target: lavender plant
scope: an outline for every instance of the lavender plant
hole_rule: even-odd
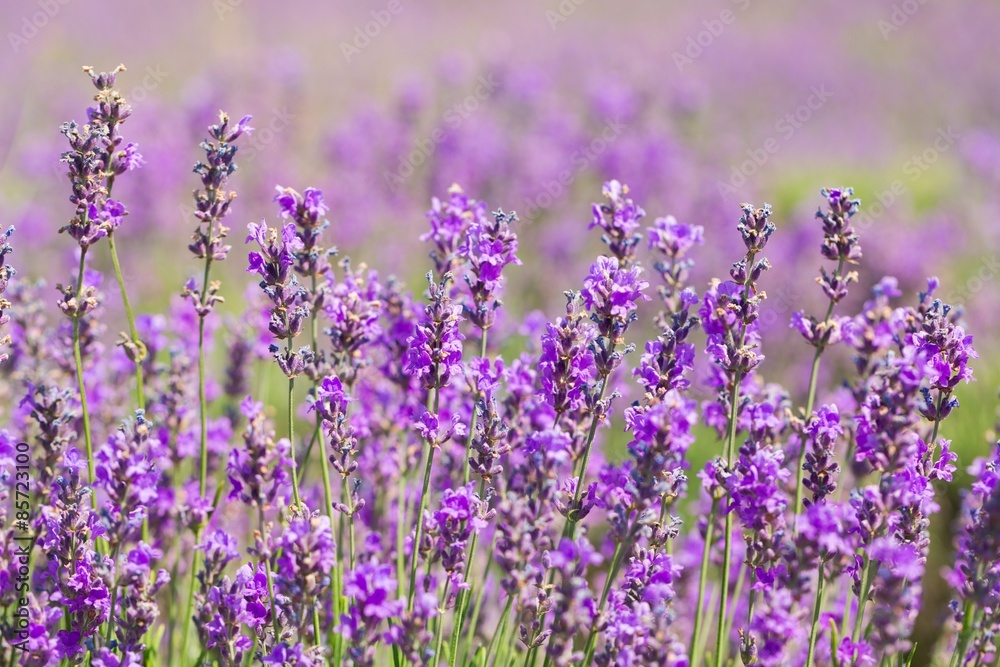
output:
[[[226,291],[210,271],[226,258],[237,140],[252,129],[221,114],[202,147],[191,252],[202,264],[173,309],[163,315],[132,311],[113,238],[126,212],[109,194],[115,178],[142,162],[119,128],[131,111],[114,87],[122,69],[93,77],[99,101],[86,126],[64,125],[75,215],[64,229],[78,246],[76,277],[57,303],[69,322],[49,324],[7,262],[9,230],[0,249],[0,325],[16,324],[0,361],[14,392],[0,432],[0,597],[1,665],[144,665],[539,665],[907,665],[912,658],[939,488],[951,483],[957,459],[943,430],[977,356],[958,307],[941,301],[936,278],[907,306],[893,278],[879,280],[858,314],[844,313],[862,250],[852,219],[862,208],[850,188],[825,188],[816,236],[822,258],[837,265],[817,278],[827,302],[822,319],[793,312],[789,323],[814,351],[804,397],[768,380],[761,312],[773,271],[763,253],[779,230],[772,207],[743,204],[734,228],[743,246],[726,279],[700,284],[691,277],[706,228],[667,216],[649,222],[624,183],[607,181],[590,217],[607,249],[565,293],[565,308],[549,321],[508,311],[500,297],[521,260],[516,213],[490,209],[456,185],[430,203],[428,289],[417,297],[400,281],[347,258],[330,265],[338,213],[316,188],[277,187],[278,223],[249,222],[247,269],[255,277],[222,353],[211,346]],[[1000,623],[1000,455],[972,464],[949,581],[955,598],[938,659],[953,666],[997,664]],[[103,355],[102,275],[86,261],[101,238],[108,238],[128,331],[115,355]],[[280,406],[267,402],[270,369],[284,376]],[[692,451],[718,453],[692,477]]]

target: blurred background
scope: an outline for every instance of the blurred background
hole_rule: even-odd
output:
[[[195,1],[7,0],[0,8],[5,43],[0,46],[0,226],[15,225],[19,276],[57,282],[74,263],[72,245],[56,231],[71,215],[58,126],[68,120],[82,121],[94,90],[80,66],[106,70],[126,64],[118,83],[135,110],[123,133],[138,144],[147,164],[120,178],[115,191],[132,212],[118,235],[131,297],[144,312],[167,310],[194,267],[185,248],[194,225],[190,204],[199,142],[219,111],[253,115],[256,131],[240,150],[230,276],[222,280],[230,311],[242,311],[244,223],[275,217],[274,186],[321,187],[331,207],[329,241],[354,260],[402,277],[419,293],[428,264],[419,237],[430,200],[458,182],[470,195],[521,215],[522,266],[510,273],[507,331],[536,309],[549,318],[560,314],[564,290],[578,288],[601,244],[596,233],[585,231],[602,182],[617,177],[652,219],[667,214],[706,227],[693,282],[700,290],[742,253],[735,227],[741,202],[772,203],[779,230],[767,250],[774,269],[765,276],[766,376],[804,395],[810,349],[787,329],[791,312],[819,310],[820,229],[814,216],[821,186],[852,186],[863,202],[858,221],[865,256],[848,314],[882,275],[895,275],[911,303],[929,275],[942,278],[941,298],[964,307],[980,353],[976,383],[960,389],[961,410],[943,427],[965,466],[987,449],[1000,374],[994,363],[1000,314],[1000,40],[1000,4],[992,0],[710,1],[699,2],[551,0],[484,3],[435,0],[312,1],[204,0]],[[934,575],[947,558],[948,531],[965,477],[942,495],[926,596],[942,596]],[[832,354],[824,364],[824,391],[831,392],[850,371],[848,360]],[[946,598],[925,613],[918,635],[933,641]],[[696,463],[715,454],[714,439],[706,437],[693,453]],[[105,284],[111,313],[119,302],[113,285]]]

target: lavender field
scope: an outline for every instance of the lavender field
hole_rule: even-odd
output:
[[[1000,142],[1000,5],[989,0],[610,2],[583,0],[325,2],[14,0],[1,6],[0,113],[0,666],[270,666],[939,666],[1000,667]]]

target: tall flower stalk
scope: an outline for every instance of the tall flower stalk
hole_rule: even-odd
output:
[[[448,385],[453,375],[461,371],[463,337],[458,326],[461,319],[461,307],[452,303],[449,286],[451,274],[446,273],[439,283],[433,280],[432,274],[428,274],[429,288],[429,301],[424,310],[424,318],[408,341],[409,345],[404,370],[419,379],[428,392],[427,411],[421,421],[421,434],[424,442],[423,461],[423,478],[416,517],[422,517],[428,505],[430,493],[430,484],[435,454],[438,448],[454,434],[460,435],[464,433],[439,428],[440,398],[441,388]],[[407,611],[412,610],[416,585],[418,555],[423,521],[417,520],[411,557]]]
[[[327,281],[332,272],[327,257],[336,250],[327,250],[321,246],[321,236],[329,224],[325,217],[328,210],[321,191],[315,188],[307,188],[301,193],[291,188],[278,186],[274,201],[278,203],[281,217],[294,222],[296,235],[300,242],[291,250],[295,259],[294,268],[297,274],[307,281],[306,292],[303,299],[309,309],[309,330],[312,355],[311,362],[304,372],[312,381],[312,395],[316,401],[319,396],[319,385],[324,368],[325,359],[319,347],[318,334],[319,317],[327,305],[327,298],[330,291]],[[334,522],[334,504],[325,434],[321,414],[317,410],[316,419],[316,431],[313,439],[319,442],[320,460],[323,488],[324,510],[332,526]],[[336,616],[340,613],[340,584],[334,587],[333,611]],[[340,635],[334,637],[335,645],[335,661],[340,655]],[[336,580],[342,579],[342,569],[338,563],[333,566]],[[312,445],[310,441],[303,458],[303,466],[307,465]],[[353,539],[349,564],[353,567]],[[338,556],[341,547],[338,536]]]
[[[504,280],[503,271],[508,264],[521,264],[515,254],[517,250],[517,237],[512,228],[517,219],[516,213],[505,214],[502,210],[497,210],[489,221],[473,223],[469,228],[467,239],[459,250],[466,258],[468,269],[465,276],[470,298],[464,308],[467,319],[480,330],[479,363],[490,364],[486,357],[488,331],[496,322],[496,311],[502,304],[498,296]],[[472,533],[464,571],[462,584],[458,589],[454,627],[452,633],[449,664],[453,667],[458,656],[458,645],[468,604],[472,591],[469,581],[479,535],[479,529]],[[480,415],[481,389],[477,384],[473,388],[473,405],[467,437],[463,484],[468,484],[474,461],[473,450]],[[488,474],[481,477],[477,497],[484,498]],[[494,422],[490,428],[499,428]]]
[[[143,365],[147,352],[146,347],[139,337],[135,318],[128,295],[116,247],[115,232],[127,212],[121,203],[111,199],[112,190],[116,177],[145,163],[134,142],[125,143],[119,129],[133,111],[119,91],[115,89],[117,74],[126,71],[121,64],[113,72],[95,74],[92,68],[85,68],[98,92],[95,98],[96,106],[89,111],[91,125],[100,127],[103,138],[102,160],[105,173],[105,184],[107,235],[113,268],[121,295],[130,333],[120,333],[119,343],[135,366],[137,407],[141,410],[145,410],[145,396],[143,374]]]
[[[703,328],[707,335],[706,351],[719,369],[717,380],[720,404],[729,409],[725,424],[725,459],[714,464],[714,475],[726,478],[733,468],[739,415],[742,402],[741,386],[745,379],[764,359],[757,351],[760,341],[757,325],[760,305],[767,295],[757,289],[757,282],[770,265],[766,259],[757,259],[776,227],[770,220],[771,210],[769,204],[760,209],[743,203],[743,214],[737,227],[746,248],[746,255],[731,268],[729,281],[716,284],[706,293],[700,315]],[[721,576],[715,658],[720,667],[728,654],[728,639],[725,635],[728,612],[733,519],[732,511],[725,512],[724,547]],[[703,649],[696,636],[691,658],[694,665],[700,661]],[[701,616],[704,591],[700,585],[697,612]],[[710,549],[713,541],[705,539],[704,550]],[[711,526],[715,518],[710,514],[708,522]],[[708,558],[703,558],[703,568],[707,566]]]
[[[845,266],[856,264],[862,255],[859,239],[850,219],[859,211],[860,199],[852,199],[853,188],[824,188],[820,193],[827,201],[829,209],[817,211],[816,217],[822,220],[824,236],[820,251],[825,259],[837,262],[836,268],[831,275],[823,268],[817,280],[828,300],[828,306],[822,321],[799,312],[794,314],[792,324],[815,350],[812,363],[806,404],[804,410],[805,420],[810,419],[814,407],[818,383],[820,358],[826,348],[843,340],[843,328],[850,318],[832,318],[834,307],[847,296],[849,284],[858,280],[857,271],[844,272]],[[801,513],[803,508],[803,487],[807,450],[804,443],[799,452],[794,506],[793,510],[796,515]]]
[[[64,124],[59,128],[70,144],[70,150],[61,154],[61,161],[67,165],[72,191],[69,201],[75,205],[74,217],[58,231],[73,237],[79,247],[79,261],[75,282],[68,286],[58,286],[63,295],[59,305],[64,315],[71,319],[73,327],[72,339],[73,355],[81,408],[89,484],[94,482],[94,458],[90,410],[85,382],[80,337],[81,319],[97,307],[96,289],[85,285],[86,258],[90,248],[109,233],[110,228],[120,223],[123,210],[121,206],[108,198],[106,184],[109,167],[109,126],[103,122],[104,116],[98,114],[91,123],[81,126],[72,121]],[[106,90],[114,85],[119,68],[110,74],[101,74],[93,79],[99,90]],[[126,108],[117,110],[119,114],[127,112]],[[91,501],[96,508],[96,500],[92,497]]]
[[[251,133],[250,116],[245,116],[233,126],[226,112],[220,112],[218,124],[209,127],[209,137],[199,145],[205,152],[205,160],[195,164],[194,171],[200,177],[201,187],[194,192],[195,214],[198,224],[188,248],[195,258],[205,261],[200,284],[193,277],[186,283],[182,295],[192,303],[198,320],[197,350],[198,354],[199,443],[198,492],[200,499],[204,499],[207,492],[208,462],[208,439],[205,352],[205,323],[215,306],[223,301],[220,291],[220,282],[210,280],[212,263],[226,260],[231,247],[224,243],[230,229],[222,222],[228,215],[237,193],[226,190],[230,176],[235,172],[237,166],[234,160],[238,149],[234,143],[241,135]],[[187,601],[187,611],[183,621],[181,659],[186,661],[188,640],[195,585],[194,573],[198,570],[201,551],[196,549],[193,554],[191,581]],[[199,544],[204,524],[195,527],[195,542]]]

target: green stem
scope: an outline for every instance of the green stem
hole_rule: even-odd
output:
[[[807,655],[805,667],[812,667],[812,662],[818,635],[819,619],[822,609],[825,583],[824,568],[823,562],[821,560],[819,568],[816,597],[812,617]]]
[[[180,655],[179,656],[181,665],[187,664],[187,650],[189,641],[190,629],[193,619],[194,592],[196,583],[196,578],[195,574],[200,564],[202,550],[195,548],[192,563],[192,569],[189,575],[189,585],[186,602],[186,614],[182,621],[183,628],[182,635]],[[200,529],[196,531],[195,540],[195,547],[197,547],[200,537]]]
[[[348,520],[349,552],[349,563],[352,570],[354,568],[355,560],[355,531],[354,512],[353,495],[349,487],[349,477],[345,476],[342,483],[343,502],[347,505],[349,513]]]
[[[705,541],[699,573],[699,581],[698,594],[691,643],[689,650],[692,665],[700,665],[704,650],[704,644],[700,640],[704,629],[705,595],[709,569],[711,548],[713,537],[715,515],[718,501],[713,499],[707,522]]]
[[[301,502],[298,484],[298,467],[295,461],[294,417],[294,377],[288,378],[288,394],[287,399],[288,421],[288,435],[292,456],[291,477],[294,503],[299,510],[301,510]],[[288,340],[288,349],[291,350],[291,337]]]
[[[625,553],[631,550],[630,543],[633,537],[633,532],[638,526],[638,521],[627,533],[625,539],[616,545],[608,575],[599,602],[596,618],[599,620],[603,612],[612,586],[617,577]],[[599,632],[597,622],[590,629],[585,646],[585,659],[583,664],[589,666],[592,662]]]
[[[95,468],[89,410],[83,371],[83,364],[80,340],[80,316],[79,309],[73,319],[73,349],[77,380],[80,398],[87,463],[88,477],[88,483],[92,488],[95,478]],[[87,247],[81,247],[80,261],[78,271],[76,295],[77,309],[81,307]],[[92,508],[96,510],[96,494],[90,493]]]
[[[857,643],[860,639],[865,609],[868,599],[874,573],[874,568],[875,562],[870,560],[867,551],[863,557],[863,565],[862,570],[863,576],[858,596],[858,606],[852,636],[852,642]]]
[[[728,640],[725,631],[729,592],[730,567],[732,548],[732,512],[727,512],[725,520],[725,538],[724,555],[721,576],[720,599],[716,644],[716,667],[722,667],[724,659],[723,654],[723,648]],[[738,370],[734,376],[731,398],[727,440],[727,459],[726,466],[727,470],[731,469],[735,456],[735,444],[737,432],[737,421],[739,412],[740,390],[743,374]],[[746,327],[741,328],[739,348],[742,348],[745,340]],[[750,291],[747,287],[745,299]]]
[[[968,644],[974,630],[975,624],[976,609],[972,600],[970,599],[965,602],[963,609],[963,622],[956,648],[952,656],[951,663],[951,667],[959,666],[964,664],[965,655],[968,649]]]
[[[434,646],[434,658],[435,663],[439,664],[441,660],[441,652],[443,641],[443,636],[444,618],[446,610],[443,606],[438,617],[438,624],[435,631]],[[441,597],[442,605],[446,605],[447,601],[450,582],[450,578],[446,578],[444,583],[443,592]]]
[[[273,580],[270,566],[270,562],[265,559],[265,570],[268,595],[270,601],[272,620],[272,627],[276,643],[280,635],[277,614],[275,606],[275,599],[273,587]],[[262,541],[266,543],[267,539],[265,531],[263,508],[258,506],[258,525]]]
[[[513,596],[508,595],[506,602],[497,627],[494,632],[488,645],[484,663],[484,667],[488,667],[489,663],[496,641],[498,637],[505,634],[508,621],[513,602]]]
[[[797,466],[797,479],[794,506],[794,515],[802,514],[804,498],[804,464],[808,447],[806,439],[802,437]],[[814,404],[818,381],[818,372],[823,346],[818,346],[814,355],[811,370],[809,388],[805,410],[806,426],[811,416]]]
[[[311,453],[316,442],[321,435],[321,422],[319,418],[317,418],[317,424],[308,443],[304,454],[302,458],[303,462],[303,466],[302,473],[299,477],[299,481],[300,487],[305,485],[306,477],[308,470],[308,463],[311,457]]]
[[[466,651],[471,650],[476,628],[477,628],[485,596],[481,594],[476,601],[472,617],[471,617],[466,636]],[[484,587],[489,578],[494,561],[492,557],[494,550],[498,533],[498,530],[494,529],[491,541],[487,555],[487,563],[481,581]],[[465,664],[464,659],[462,664]]]
[[[470,585],[459,590],[456,601],[454,626],[452,632],[450,645],[451,651],[449,658],[449,667],[455,667],[458,651],[458,646],[467,605],[472,589]],[[463,574],[463,583],[468,584],[479,536],[478,531],[473,531],[468,551],[468,555]],[[482,498],[485,492],[485,479],[481,479],[479,486],[479,497]]]
[[[463,485],[468,484],[470,479],[471,467],[470,459],[472,454],[472,445],[478,418],[478,412],[476,404],[479,399],[479,392],[477,386],[474,391],[474,397],[469,428],[467,434],[466,454],[464,464],[463,481]],[[483,328],[481,332],[480,358],[485,358],[487,349],[487,329]]]
[[[598,394],[595,413],[591,422],[581,461],[581,466],[577,477],[573,503],[570,512],[567,513],[566,521],[561,537],[571,537],[573,529],[578,520],[574,509],[578,504],[582,495],[582,489],[586,476],[591,450],[601,418],[599,413],[609,382],[609,377],[605,374],[601,379],[601,387]]]
[[[740,600],[746,577],[749,567],[741,567],[735,586],[733,600]],[[755,606],[755,592],[751,584],[751,588],[748,595],[747,624],[748,629],[753,621]],[[725,636],[731,636],[732,629],[735,623],[737,610],[734,605],[733,613],[728,616],[725,628]]]
[[[200,307],[198,330],[198,374],[199,396],[200,449],[199,460],[199,495],[204,499],[207,489],[207,465],[208,457],[207,434],[207,410],[205,356],[205,309],[208,297],[210,271],[212,263],[212,255],[206,255],[200,297]],[[190,627],[192,623],[195,578],[201,555],[198,545],[203,526],[195,528],[195,543],[192,556],[191,580],[187,598],[187,612],[183,621],[184,625],[182,636],[181,664],[185,664]],[[213,223],[209,223],[209,232],[211,235]],[[214,197],[214,190],[209,193]]]
[[[325,439],[319,426],[320,418],[317,414],[317,431],[320,445],[321,463],[321,470],[323,481],[324,501],[326,506],[325,513],[329,520],[332,530],[334,522],[334,511],[332,502],[330,472],[329,471],[329,463],[325,446]],[[335,618],[339,619],[339,611],[338,604],[340,596],[340,589],[335,586],[333,590],[334,602],[334,606],[333,610]],[[335,658],[338,652],[339,634],[333,638]],[[336,569],[342,568],[339,562],[333,566]],[[336,577],[331,577],[334,582],[338,581]]]
[[[204,338],[206,315],[199,315],[198,344],[199,401],[200,439],[199,495],[205,497],[207,483],[207,461],[208,457],[207,436],[207,407]],[[200,302],[203,309],[206,304],[210,270],[212,259],[209,255],[206,259]]]
[[[726,538],[722,569],[722,581],[720,589],[720,610],[718,619],[716,645],[716,667],[722,667],[728,654],[724,649],[727,645],[728,639],[725,630],[728,602],[728,593],[730,574],[732,543],[731,545],[732,522],[732,512],[728,512],[726,516],[725,526]]]
[[[825,347],[824,343],[818,341],[812,364],[804,418],[807,424],[810,418],[814,407],[817,388],[820,359]],[[804,464],[807,449],[805,439],[802,439],[798,460],[796,489],[794,509],[794,514],[801,514],[803,506]],[[830,299],[822,325],[824,332],[829,322],[836,302]],[[840,257],[836,271],[838,276],[842,273],[844,265],[844,259]]]
[[[416,577],[420,538],[422,531],[422,518],[428,504],[431,476],[436,449],[432,440],[426,440],[424,450],[424,459],[425,463],[421,494],[415,519],[415,529],[411,558],[407,610],[412,611],[416,587]],[[427,402],[432,405],[433,414],[438,415],[440,391],[437,387],[431,389]]]
[[[113,268],[119,286],[130,331],[131,342],[135,348],[136,359],[135,364],[137,405],[140,410],[145,410],[144,388],[142,363],[145,357],[145,348],[139,338],[134,316],[128,296],[115,245],[115,236],[113,231],[108,233],[108,238]]]

